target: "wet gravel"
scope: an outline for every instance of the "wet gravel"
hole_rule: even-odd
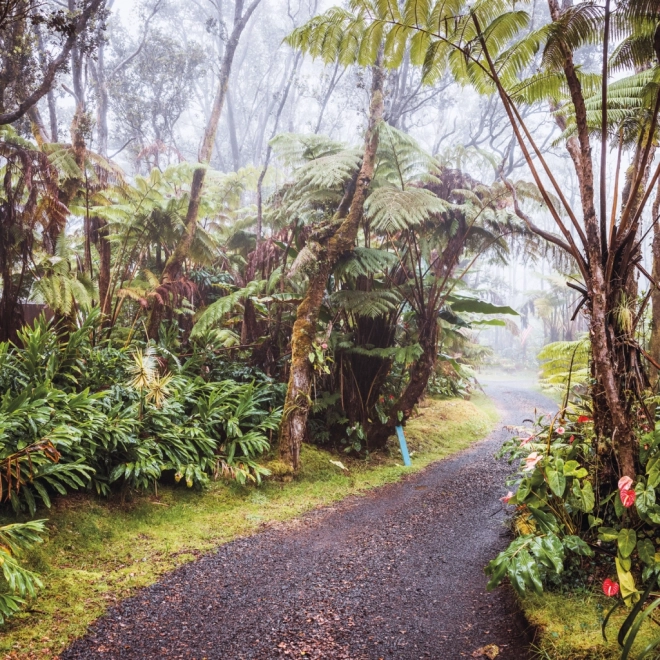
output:
[[[293,522],[222,546],[217,552],[174,571],[111,610],[91,627],[88,636],[72,644],[61,656],[62,660],[96,659],[144,660],[154,658],[210,660],[305,658],[365,660],[450,659],[482,656],[478,650],[493,644],[499,648],[498,660],[528,659],[531,634],[507,587],[487,593],[483,566],[508,543],[500,502],[509,465],[492,457],[509,434],[502,426],[521,423],[535,408],[549,412],[554,404],[521,381],[487,381],[486,390],[499,407],[502,417],[496,431],[473,448],[396,483],[315,512]]]

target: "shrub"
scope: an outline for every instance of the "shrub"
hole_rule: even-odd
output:
[[[211,477],[231,477],[242,483],[259,480],[266,471],[258,465],[257,458],[269,448],[270,436],[279,423],[280,413],[271,382],[206,381],[174,362],[174,372],[161,373],[168,360],[156,346],[115,348],[108,344],[93,345],[99,314],[92,312],[79,329],[59,333],[42,318],[20,333],[18,345],[0,344],[0,384],[4,393],[0,401],[0,461],[37,442],[49,442],[60,459],[55,464],[42,454],[27,454],[29,461],[22,461],[23,487],[18,491],[4,488],[0,501],[9,499],[15,510],[26,508],[34,515],[39,500],[49,507],[51,495],[81,488],[91,488],[106,496],[114,485],[123,488],[145,489],[155,487],[165,472],[171,472],[175,480],[185,482],[188,487],[205,485]]]

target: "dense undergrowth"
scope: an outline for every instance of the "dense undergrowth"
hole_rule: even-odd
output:
[[[524,612],[537,630],[536,646],[541,657],[559,660],[657,658],[659,625],[654,616],[660,571],[657,530],[660,518],[657,490],[660,485],[660,422],[654,428],[640,409],[636,422],[636,450],[640,473],[634,478],[617,478],[618,468],[610,459],[612,439],[596,433],[589,390],[588,339],[546,345],[541,352],[541,386],[551,394],[559,395],[559,412],[531,420],[500,450],[516,469],[503,502],[514,508],[511,524],[514,539],[508,548],[486,566],[491,588],[506,580],[518,592]],[[644,403],[652,410],[656,400],[650,395]]]
[[[203,491],[167,485],[160,486],[157,497],[153,492],[127,495],[123,503],[119,493],[106,500],[91,493],[79,494],[56,500],[48,514],[49,540],[26,555],[27,567],[41,575],[45,587],[27,609],[10,619],[3,629],[0,648],[7,659],[53,658],[70,640],[84,633],[87,626],[109,606],[132,593],[137,588],[152,583],[163,573],[233,538],[251,533],[272,522],[289,519],[313,508],[398,479],[411,470],[419,470],[431,462],[465,448],[488,433],[497,418],[493,405],[478,393],[469,401],[460,399],[426,400],[420,409],[421,415],[410,422],[406,432],[413,462],[413,468],[402,467],[398,446],[392,445],[383,453],[371,455],[368,459],[342,458],[346,471],[336,464],[336,455],[305,444],[303,466],[297,479],[267,477],[259,487],[232,481],[213,482]],[[277,473],[279,462],[263,457],[265,466]]]

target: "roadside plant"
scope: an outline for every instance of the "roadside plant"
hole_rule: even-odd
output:
[[[0,564],[2,568],[2,576],[0,580],[0,625],[4,624],[7,618],[18,612],[25,603],[25,598],[35,598],[38,589],[44,585],[36,574],[24,568],[20,562],[21,555],[42,542],[46,533],[45,520],[35,520],[29,522],[12,524],[0,526]]]
[[[520,594],[530,590],[540,593],[549,574],[560,575],[564,568],[564,561],[569,554],[592,557],[598,537],[598,528],[603,525],[604,508],[607,502],[597,502],[590,468],[598,460],[592,444],[593,426],[590,422],[578,422],[578,414],[561,420],[558,415],[554,417],[539,416],[533,429],[505,443],[499,455],[509,455],[510,462],[519,464],[517,472],[509,485],[511,489],[503,499],[505,505],[514,506],[513,528],[516,538],[506,550],[488,564],[486,571],[490,578],[488,588],[494,588],[506,577]]]

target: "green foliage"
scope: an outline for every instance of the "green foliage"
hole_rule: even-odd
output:
[[[45,520],[36,520],[31,522],[9,524],[0,527],[0,566],[2,566],[2,578],[0,578],[0,625],[4,624],[6,619],[19,611],[24,604],[26,597],[34,598],[38,589],[44,585],[36,574],[24,568],[19,562],[21,554],[31,549],[38,544],[42,543],[46,533]]]
[[[570,382],[573,386],[586,384],[590,377],[589,363],[591,348],[588,337],[584,337],[575,341],[568,341],[554,342],[546,345],[542,348],[537,357],[540,362],[540,382],[542,387],[564,393],[570,378]]]
[[[60,337],[42,317],[33,328],[24,329],[20,335],[21,347],[0,343],[0,381],[4,394],[0,400],[0,460],[17,453],[34,443],[48,441],[59,455],[57,464],[41,453],[33,453],[16,464],[21,474],[21,489],[3,489],[15,510],[27,507],[33,515],[40,501],[49,507],[53,493],[64,494],[70,490],[90,488],[107,495],[113,484],[138,489],[150,488],[168,472],[191,487],[206,485],[210,477],[228,476],[242,482],[259,480],[265,472],[255,459],[268,449],[271,433],[277,428],[280,413],[268,382],[209,381],[189,376],[173,362],[173,373],[161,373],[159,363],[169,356],[165,349],[152,345],[142,349],[94,346],[92,342],[99,314],[91,313],[81,327]]]
[[[562,573],[566,557],[570,554],[581,556],[593,556],[592,544],[597,540],[598,528],[606,517],[615,515],[614,503],[609,500],[596,499],[592,481],[593,467],[597,459],[591,441],[593,430],[590,420],[585,416],[572,415],[570,420],[544,417],[537,419],[535,428],[525,436],[516,438],[506,443],[501,451],[520,466],[514,481],[516,488],[505,500],[507,504],[517,506],[513,524],[517,537],[508,548],[488,564],[486,571],[490,577],[489,588],[494,588],[507,576],[517,591],[521,594],[530,589],[540,594],[549,579]],[[625,528],[621,533],[620,553],[622,557],[633,550],[635,543]]]

